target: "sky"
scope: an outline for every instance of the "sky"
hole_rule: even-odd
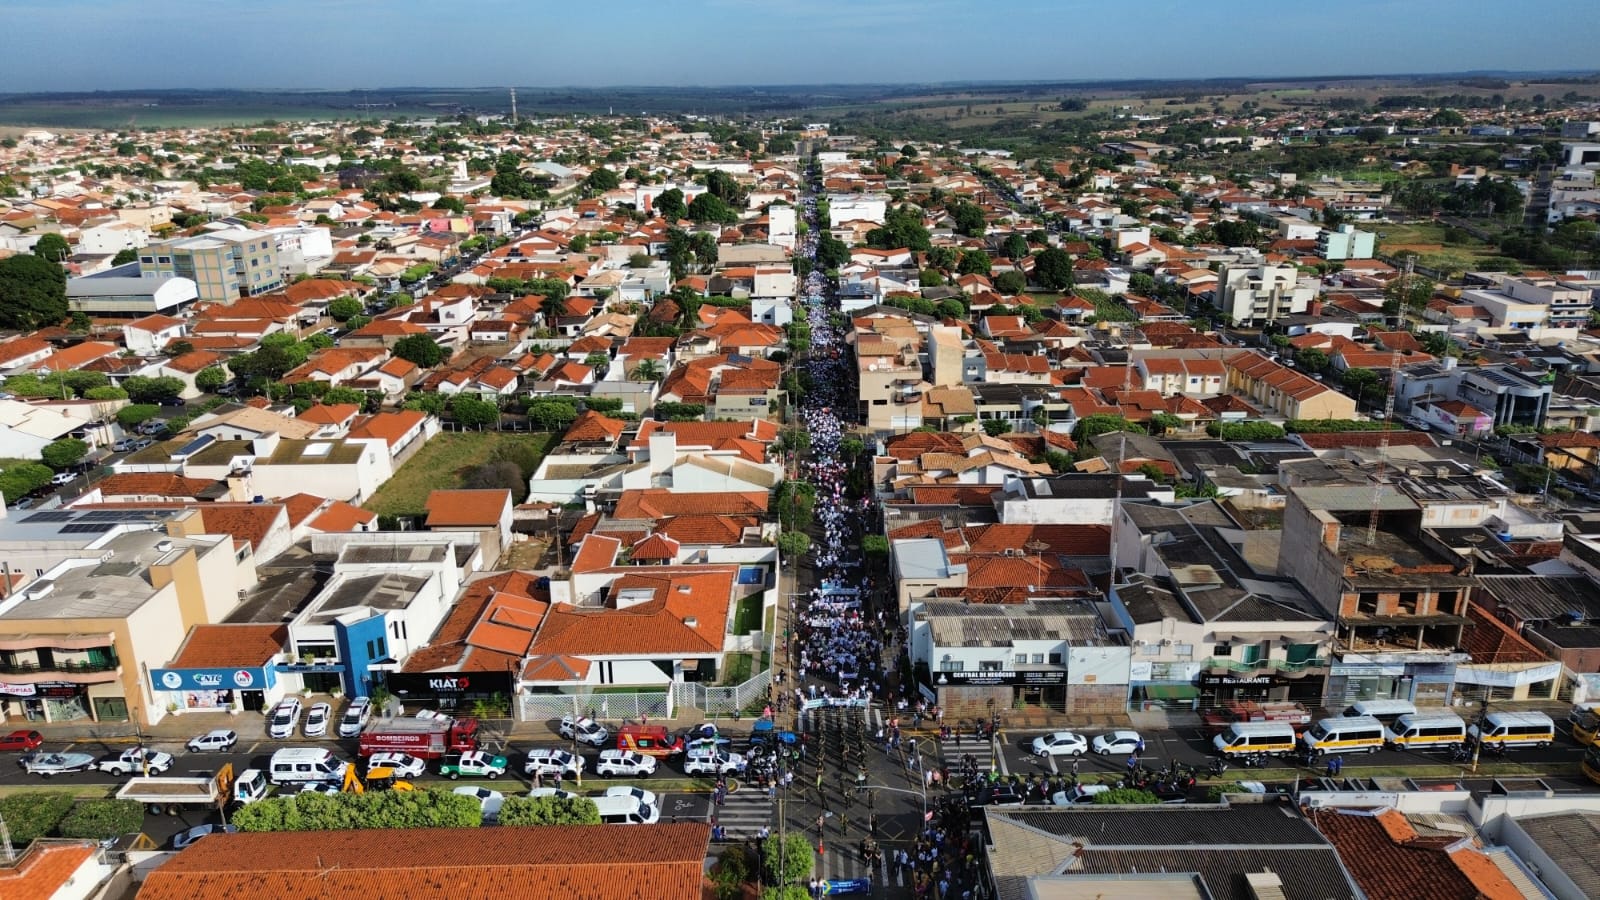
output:
[[[544,0],[2,0],[5,39],[0,61],[0,92],[204,88],[279,89],[490,86],[743,85],[1383,74],[1480,70],[1574,70],[1600,68],[1600,20],[1593,0],[1349,0],[1314,3],[1278,0],[809,0],[605,0],[593,3]]]

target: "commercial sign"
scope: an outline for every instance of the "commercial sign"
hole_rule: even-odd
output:
[[[1220,674],[1207,672],[1201,672],[1199,680],[1202,685],[1226,685],[1233,686],[1266,685],[1276,684],[1279,680],[1276,676],[1269,674],[1252,675],[1229,673]]]
[[[38,686],[33,683],[16,683],[0,682],[0,695],[23,697],[32,697],[38,694]]]
[[[1067,672],[1063,670],[998,670],[964,671],[941,671],[933,674],[933,680],[936,686],[956,685],[961,686],[992,686],[1005,685],[1044,686],[1063,685],[1067,683]]]
[[[275,675],[272,668],[250,667],[228,668],[158,669],[151,670],[152,687],[157,690],[177,691],[196,690],[212,691],[225,690],[259,690],[275,685]]]
[[[483,672],[426,673],[387,673],[385,683],[388,690],[403,697],[409,694],[424,696],[465,694],[488,695],[499,693],[510,695],[511,689],[510,676],[508,672]]]

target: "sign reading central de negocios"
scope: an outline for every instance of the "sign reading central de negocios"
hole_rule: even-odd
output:
[[[231,668],[151,669],[152,688],[156,690],[176,691],[189,690],[261,690],[272,687],[276,682],[275,671],[269,667],[229,667]]]

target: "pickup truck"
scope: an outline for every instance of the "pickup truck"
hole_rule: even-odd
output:
[[[495,779],[505,773],[508,760],[503,756],[492,756],[483,751],[471,751],[460,754],[449,754],[442,758],[439,771],[441,775],[455,780],[461,777]]]
[[[174,758],[168,753],[136,747],[102,757],[95,765],[101,771],[120,776],[135,773],[154,775],[164,773],[174,766]]]

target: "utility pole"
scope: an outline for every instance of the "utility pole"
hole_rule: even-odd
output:
[[[514,129],[518,125],[518,116],[517,109],[515,87],[509,88],[510,93],[511,115],[511,122]]]

